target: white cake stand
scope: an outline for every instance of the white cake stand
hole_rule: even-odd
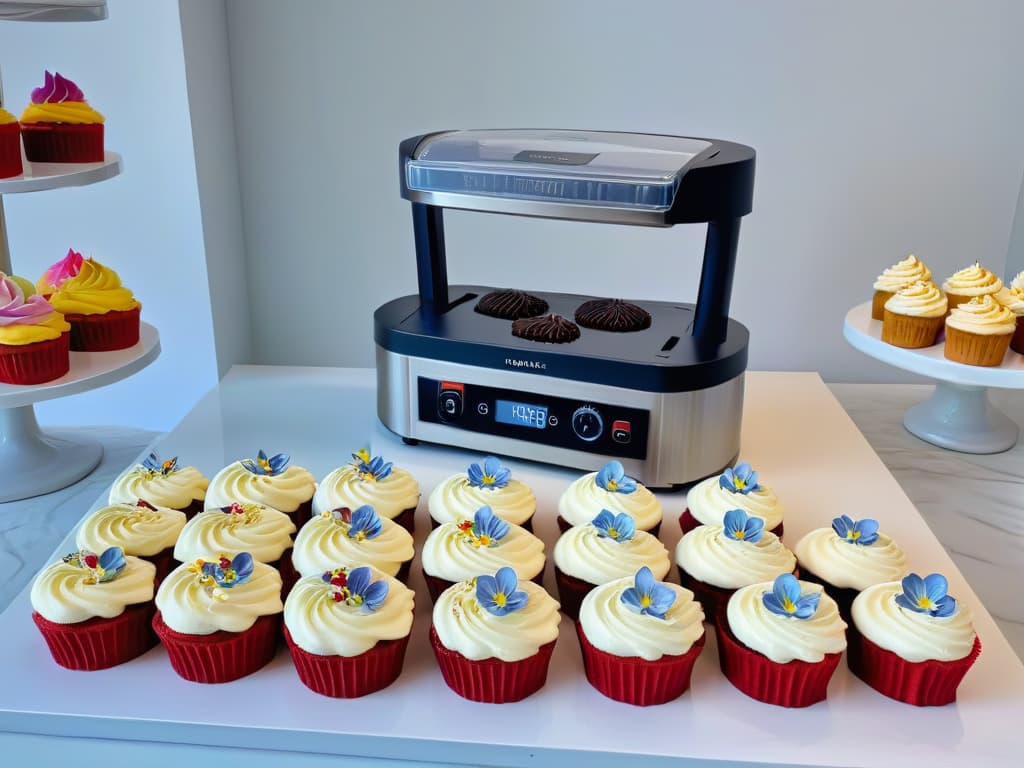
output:
[[[942,342],[924,349],[904,349],[881,341],[882,322],[871,318],[871,301],[851,308],[845,317],[844,336],[853,347],[870,356],[895,367],[935,379],[936,387],[930,398],[909,409],[903,419],[907,430],[923,440],[941,447],[967,453],[987,454],[1005,451],[1017,444],[1020,428],[1016,423],[992,405],[986,392],[989,387],[1008,389],[1024,389],[1024,356],[1008,350],[1001,367],[969,366],[945,359]]]

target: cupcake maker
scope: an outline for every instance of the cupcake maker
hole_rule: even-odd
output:
[[[752,208],[755,153],[750,147],[723,141],[673,136],[566,130],[478,130],[438,132],[409,138],[399,145],[401,196],[412,203],[419,293],[384,303],[374,314],[378,415],[383,424],[408,442],[425,441],[588,470],[618,458],[629,474],[649,486],[663,487],[687,483],[721,471],[738,456],[748,342],[748,329],[728,316],[740,221]],[[493,292],[522,286],[448,285],[443,220],[444,208],[613,224],[664,227],[687,223],[708,224],[697,304],[655,301],[601,302],[577,323],[578,308],[601,297],[528,290],[489,297]],[[479,311],[533,313],[546,306],[534,319],[514,321]]]

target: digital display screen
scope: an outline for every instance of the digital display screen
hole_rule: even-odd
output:
[[[539,429],[543,429],[547,426],[548,410],[547,406],[539,406],[504,400],[496,400],[495,407],[495,420],[500,423],[530,427]]]

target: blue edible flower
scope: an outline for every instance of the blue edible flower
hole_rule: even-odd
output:
[[[147,458],[142,463],[143,468],[153,473],[157,473],[165,476],[176,471],[177,457],[161,462],[155,452],[151,452]]]
[[[596,485],[609,492],[631,493],[637,489],[637,481],[625,475],[624,467],[619,461],[613,460],[600,469],[595,478]]]
[[[625,513],[614,515],[607,509],[603,509],[590,523],[597,528],[599,537],[604,538],[609,538],[619,543],[633,539],[635,532],[635,522],[631,516]]]
[[[127,565],[121,546],[114,546],[108,548],[98,555],[89,550],[83,549],[77,552],[67,555],[62,558],[65,563],[91,571],[91,575],[85,579],[85,583],[91,584],[108,582],[118,577]]]
[[[372,612],[380,608],[388,595],[389,587],[384,580],[372,581],[372,573],[369,567],[362,566],[354,569],[348,573],[346,586],[348,593],[346,603],[363,607],[365,611]]]
[[[719,479],[719,486],[729,491],[746,495],[760,489],[758,482],[758,473],[752,469],[748,462],[742,462],[734,468],[727,468]]]
[[[508,483],[511,477],[511,471],[501,465],[500,461],[496,457],[487,456],[482,464],[474,463],[468,467],[467,474],[470,486],[474,487],[496,489],[504,488]]]
[[[217,562],[205,561],[199,561],[200,573],[207,584],[211,581],[218,586],[224,588],[231,588],[246,582],[254,571],[254,562],[250,553],[243,552],[235,555],[234,559],[221,555]]]
[[[868,518],[856,521],[845,514],[832,520],[832,527],[836,534],[848,543],[865,546],[871,545],[877,540],[879,524],[876,520]]]
[[[517,590],[518,582],[517,573],[511,568],[506,566],[499,569],[494,576],[484,575],[477,577],[476,584],[476,599],[485,610],[495,615],[500,616],[519,610],[528,604],[528,596],[526,592]]]
[[[506,536],[510,529],[510,524],[494,514],[490,507],[484,506],[477,510],[474,517],[473,533],[479,541],[480,545],[489,547],[494,545]]]
[[[816,612],[820,598],[820,593],[816,592],[801,594],[799,581],[791,574],[782,574],[775,579],[772,593],[763,593],[762,600],[765,607],[772,613],[789,618],[808,619]]]
[[[289,462],[290,458],[288,454],[280,453],[268,458],[263,450],[259,450],[258,455],[256,459],[245,459],[240,462],[245,469],[254,474],[260,475],[275,476],[283,472]]]
[[[393,462],[385,462],[382,456],[376,456],[371,459],[367,460],[360,459],[356,464],[356,468],[361,479],[365,480],[382,481],[391,474],[393,466]]]
[[[383,526],[381,518],[371,505],[363,505],[350,514],[350,525],[346,536],[360,541],[374,538],[380,534]]]
[[[739,509],[733,509],[725,513],[723,522],[725,535],[733,540],[757,543],[763,538],[764,522],[760,517],[750,516],[744,511]]]
[[[636,574],[634,580],[634,586],[627,589],[622,593],[620,600],[628,606],[642,614],[648,615],[661,619],[665,619],[665,614],[675,601],[677,595],[671,588],[655,580],[651,571],[647,566],[643,566]]]
[[[919,613],[926,613],[933,617],[940,618],[948,617],[954,613],[956,608],[955,599],[947,594],[948,583],[945,577],[940,574],[934,573],[922,578],[916,573],[911,573],[902,579],[901,585],[904,592],[896,595],[896,603],[901,607]]]

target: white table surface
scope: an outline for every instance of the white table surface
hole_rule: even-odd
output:
[[[189,684],[174,675],[161,648],[127,664],[103,672],[73,673],[55,666],[29,619],[26,589],[0,618],[0,658],[5,684],[0,691],[0,749],[31,750],[36,757],[74,748],[79,758],[99,753],[162,765],[200,754],[207,760],[234,753],[198,751],[201,745],[288,751],[287,765],[339,764],[327,755],[354,755],[359,765],[373,757],[483,764],[556,764],[571,755],[596,765],[684,763],[834,765],[1015,765],[1016,729],[1024,712],[1024,669],[980,601],[887,469],[816,374],[751,373],[748,378],[742,457],[751,461],[785,501],[788,543],[839,514],[872,515],[904,546],[914,569],[947,573],[953,595],[971,606],[985,650],[961,686],[958,704],[924,710],[890,701],[863,685],[840,664],[826,702],[801,711],[763,705],[738,693],[719,673],[713,637],[696,665],[692,690],[674,703],[641,710],[604,699],[587,685],[570,623],[565,619],[546,688],[518,705],[479,705],[459,699],[444,686],[426,640],[430,606],[418,576],[413,583],[421,596],[405,671],[391,688],[357,701],[335,701],[314,695],[299,684],[285,650],[267,668],[241,681],[218,687]],[[372,371],[247,367],[235,369],[160,445],[161,454],[178,455],[209,473],[258,449],[292,452],[293,460],[321,477],[369,439],[374,449],[410,469],[421,482],[418,544],[427,531],[425,500],[435,482],[466,467],[470,454],[429,446],[408,447],[376,425]],[[538,495],[537,533],[551,546],[555,537],[554,507],[558,494],[578,473],[522,462],[508,462]],[[674,519],[686,504],[682,493],[662,495],[667,515],[661,539],[672,548],[679,535]],[[248,751],[249,765],[266,765],[273,754]],[[55,735],[93,739],[58,740]]]

